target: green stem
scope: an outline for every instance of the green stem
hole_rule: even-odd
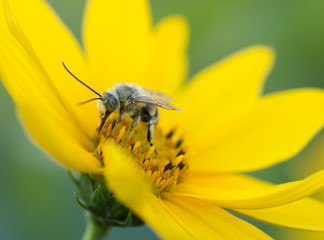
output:
[[[86,229],[83,236],[82,240],[99,240],[103,238],[106,234],[110,228],[109,226],[103,226],[96,223],[93,219],[91,215],[92,214],[87,213],[87,224]]]

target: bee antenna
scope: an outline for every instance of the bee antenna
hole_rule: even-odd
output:
[[[96,94],[100,97],[101,100],[102,98],[101,94],[100,94],[93,89],[89,86],[76,77],[65,65],[63,61],[62,62],[62,63],[67,72],[72,76],[78,81],[86,87]]]
[[[89,102],[96,100],[104,100],[101,98],[94,98],[90,99],[86,101],[78,103],[78,105],[82,105]]]

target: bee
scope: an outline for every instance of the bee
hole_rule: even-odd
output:
[[[143,88],[132,83],[117,83],[110,89],[101,94],[100,94],[79,79],[67,68],[63,62],[62,63],[64,67],[70,75],[74,77],[78,81],[97,95],[99,96],[81,103],[82,104],[99,99],[97,106],[101,120],[98,130],[99,135],[106,121],[111,114],[117,112],[119,116],[114,126],[114,138],[116,142],[116,134],[118,126],[123,119],[127,117],[131,118],[133,120],[127,135],[123,143],[123,146],[132,134],[140,121],[148,125],[147,137],[147,141],[152,145],[154,138],[154,130],[159,121],[159,112],[157,107],[159,107],[170,110],[182,111],[181,109],[174,107],[170,102],[172,99],[168,96],[160,92]]]

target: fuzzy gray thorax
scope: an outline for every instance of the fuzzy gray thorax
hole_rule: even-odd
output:
[[[118,101],[118,105],[116,109],[116,111],[121,112],[119,113],[124,113],[125,116],[131,116],[135,114],[137,110],[136,106],[133,100],[134,98],[135,97],[141,95],[141,87],[139,87],[135,84],[131,83],[116,83],[113,88],[107,91],[108,92],[114,95]]]

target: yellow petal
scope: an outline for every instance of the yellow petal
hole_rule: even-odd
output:
[[[1,19],[0,24],[0,28],[3,32],[6,28],[7,31],[7,26],[6,22],[3,17],[4,16],[5,16],[4,6],[3,4],[3,0],[1,0],[0,3],[0,13]]]
[[[188,32],[188,24],[184,18],[177,16],[176,16],[166,18],[159,22],[153,34],[153,54],[152,59],[148,68],[149,70],[147,81],[142,85],[147,88],[159,91],[171,96],[175,93],[184,82],[186,78],[187,70],[187,58],[186,54],[187,50]]]
[[[45,114],[54,119],[68,130],[69,130],[72,136],[79,140],[79,141],[85,148],[89,149],[93,148],[92,144],[84,131],[83,126],[73,112],[63,96],[56,89],[40,61],[33,50],[33,49],[27,47],[22,47],[29,42],[22,43],[25,39],[17,39],[4,32],[0,41],[0,49],[1,57],[0,72],[2,79],[4,85],[19,107],[25,107],[29,108],[36,107]]]
[[[164,209],[159,199],[150,192],[150,184],[140,177],[135,168],[130,163],[131,159],[123,152],[115,146],[111,144],[106,144],[103,148],[103,152],[106,166],[104,174],[108,187],[111,189],[118,200],[127,206],[138,216],[153,228],[157,233],[159,235],[166,239],[194,239],[191,235],[183,229],[181,225],[173,219],[169,213]]]
[[[135,165],[131,165],[131,158],[124,152],[112,143],[106,143],[103,148],[103,152],[104,160],[106,166],[105,171],[105,175],[108,185],[118,199],[122,202],[129,206],[139,206],[143,205],[150,194],[150,187],[149,183],[144,180],[136,170]]]
[[[315,231],[324,231],[324,206],[322,202],[310,198],[306,198],[289,204],[272,208],[251,210],[245,209],[232,209],[232,210],[249,217],[275,225],[283,227],[291,228],[295,229]]]
[[[197,239],[212,239],[210,240],[219,239],[272,239],[260,230],[246,222],[234,216],[221,208],[207,202],[187,197],[178,197],[166,192],[162,197],[166,208],[175,219],[180,222],[183,227],[188,231]]]
[[[83,172],[90,172],[97,173],[101,163],[87,151],[93,150],[93,145],[89,138],[83,131],[74,115],[69,110],[68,105],[65,105],[65,101],[57,93],[51,83],[51,81],[42,67],[35,58],[27,53],[16,39],[7,34],[4,38],[0,38],[0,53],[1,57],[0,74],[4,85],[17,104],[25,125],[30,133],[41,147],[65,166]],[[2,33],[3,37],[6,33]]]
[[[61,64],[63,60],[73,72],[82,79],[90,84],[85,77],[85,63],[83,57],[82,51],[74,37],[51,8],[45,1],[37,0],[26,1],[20,0],[2,0],[9,8],[10,12],[6,11],[5,15],[0,15],[0,20],[12,25],[11,27],[19,28],[22,31],[16,32],[18,38],[25,38],[41,62],[45,70],[52,80],[52,83],[61,95],[66,96],[66,100],[84,126],[88,134],[92,134],[96,126],[98,115],[96,109],[91,106],[78,107],[77,103],[92,97],[93,95],[90,91],[81,85],[68,74]],[[8,17],[9,21],[4,20]],[[8,16],[9,13],[13,16]]]
[[[183,89],[183,93],[178,96],[175,104],[183,110],[180,117],[185,120],[180,124],[184,124],[184,129],[190,129],[189,136],[193,136],[201,130],[202,126],[208,125],[208,123],[215,121],[227,113],[250,104],[258,97],[262,89],[264,80],[267,76],[273,65],[274,53],[270,48],[263,46],[255,46],[243,50],[226,58],[222,61],[211,66],[196,75],[189,83],[187,87]]]
[[[26,133],[30,133],[31,140],[35,140],[40,146],[56,160],[66,167],[81,172],[99,174],[102,172],[101,167],[102,167],[100,162],[92,153],[85,150],[75,138],[72,138],[70,133],[64,129],[58,123],[43,112],[36,108],[21,107],[19,113],[21,117],[22,123],[25,127],[24,129]]]
[[[240,209],[230,208],[230,209],[239,213],[256,219],[268,223],[285,227],[307,230],[318,230],[323,231],[324,227],[324,206],[322,203],[310,198],[304,198],[304,199],[283,205],[275,207],[263,209]],[[189,184],[198,185],[205,189],[209,188],[220,189],[222,190],[231,189],[237,193],[235,194],[244,194],[244,192],[258,191],[262,192],[266,189],[270,189],[274,186],[270,184],[247,176],[235,174],[194,173],[185,181]],[[222,195],[217,196],[221,199]]]
[[[120,82],[132,82],[140,84],[144,73],[147,69],[149,64],[150,56],[152,52],[151,19],[148,1],[145,0],[131,1],[97,0],[95,1],[88,1],[84,25],[84,40],[88,57],[94,77],[96,82],[95,87],[100,91],[104,91],[115,83]]]
[[[235,116],[229,118],[218,124],[213,127],[202,129],[200,134],[195,140],[195,144],[197,152],[195,159],[191,162],[190,166],[193,171],[216,171],[220,172],[231,171],[251,171],[267,167],[288,159],[292,157],[302,150],[305,146],[323,126],[324,118],[324,91],[317,89],[299,89],[272,94],[265,97],[260,100],[250,108]]]
[[[324,188],[324,170],[316,173],[303,180],[281,184],[269,187],[268,186],[261,188],[260,187],[254,188],[260,184],[258,180],[241,175],[236,175],[226,174],[222,175],[210,174],[192,174],[186,182],[178,185],[171,190],[177,195],[184,196],[189,196],[210,201],[222,207],[229,208],[242,208],[253,209],[274,207],[293,202],[311,195]],[[236,186],[235,182],[237,182],[239,186]],[[248,187],[239,187],[243,185]]]

